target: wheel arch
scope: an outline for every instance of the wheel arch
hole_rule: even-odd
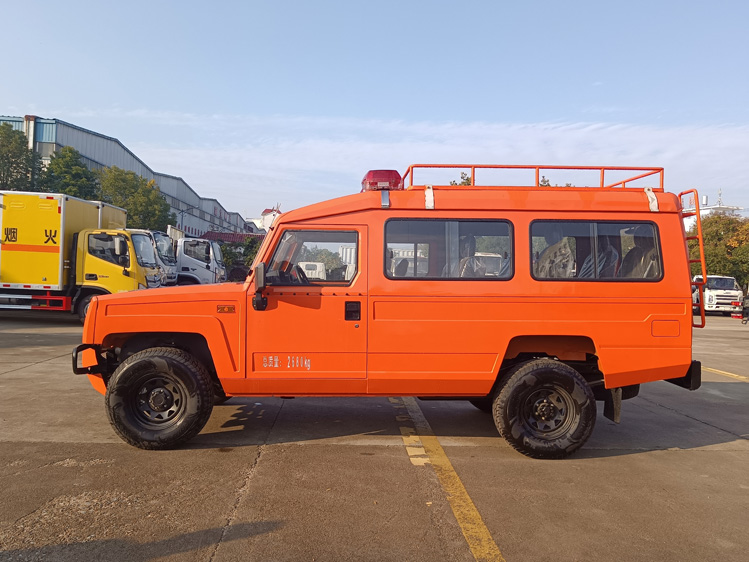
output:
[[[538,353],[544,356],[555,357],[564,362],[577,361],[586,361],[590,355],[596,355],[596,347],[594,341],[589,336],[577,335],[525,335],[513,337],[508,344],[504,358],[506,362]]]
[[[520,335],[512,338],[508,344],[498,373],[490,395],[498,392],[505,374],[518,365],[535,359],[548,358],[555,359],[570,366],[580,373],[592,387],[603,384],[604,374],[599,370],[595,343],[591,337],[583,335]]]
[[[102,347],[106,349],[113,349],[116,356],[116,364],[120,364],[132,355],[146,349],[158,347],[169,347],[179,349],[188,353],[205,366],[215,384],[221,387],[216,368],[208,341],[203,334],[191,332],[140,332],[138,333],[120,333],[110,334],[104,339]]]
[[[73,297],[72,302],[73,311],[75,311],[79,302],[86,297],[90,295],[100,296],[101,295],[107,295],[111,293],[105,289],[99,287],[84,285],[78,287]]]

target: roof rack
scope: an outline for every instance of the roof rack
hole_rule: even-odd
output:
[[[628,188],[627,184],[651,176],[658,177],[658,186],[648,186],[654,190],[662,191],[664,182],[664,169],[659,167],[620,167],[598,166],[558,166],[540,165],[536,166],[520,165],[424,164],[414,164],[409,167],[403,176],[402,185],[407,189],[425,185],[414,183],[415,170],[436,169],[449,169],[465,172],[470,169],[470,184],[431,185],[435,188],[452,188],[471,187],[478,188],[487,187],[560,189],[571,188],[578,189],[582,188],[615,189]],[[527,184],[516,185],[480,185],[476,183],[477,170],[526,170],[533,173]],[[596,185],[580,186],[576,185],[556,186],[541,183],[549,171],[570,171],[599,172],[600,182]],[[606,176],[608,172],[609,178],[616,172],[633,175],[607,184]],[[636,189],[645,189],[641,185]]]

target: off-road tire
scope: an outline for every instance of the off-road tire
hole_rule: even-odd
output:
[[[107,413],[111,424],[117,434],[129,444],[142,449],[156,450],[173,448],[189,440],[200,432],[210,417],[213,408],[214,390],[211,378],[205,367],[191,355],[183,350],[166,347],[158,347],[144,350],[131,356],[118,367],[108,384],[105,399]]]
[[[544,358],[523,363],[510,370],[503,378],[499,391],[494,401],[492,414],[498,431],[512,447],[524,455],[535,458],[554,459],[564,458],[582,446],[592,434],[596,418],[596,404],[592,390],[583,377],[574,368],[555,360]]]

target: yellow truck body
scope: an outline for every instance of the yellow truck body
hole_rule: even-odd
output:
[[[67,310],[75,312],[88,295],[121,292],[155,285],[152,281],[158,274],[155,268],[141,266],[129,234],[125,230],[127,210],[97,201],[88,201],[61,194],[0,191],[0,308],[43,308],[51,310]],[[115,241],[122,257],[114,254]]]

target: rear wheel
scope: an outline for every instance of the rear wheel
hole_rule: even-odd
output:
[[[582,446],[591,435],[596,419],[596,405],[592,390],[582,376],[569,365],[550,359],[537,359],[517,366],[506,375],[493,404],[493,417],[498,430],[511,446],[523,454],[536,458],[563,458]]]
[[[204,366],[188,353],[179,349],[162,347],[148,349],[132,355],[118,367],[108,384],[105,399],[109,420],[115,431],[124,441],[136,447],[144,449],[165,449],[172,448],[190,439],[199,433],[211,415],[213,406],[214,390],[210,376]]]

